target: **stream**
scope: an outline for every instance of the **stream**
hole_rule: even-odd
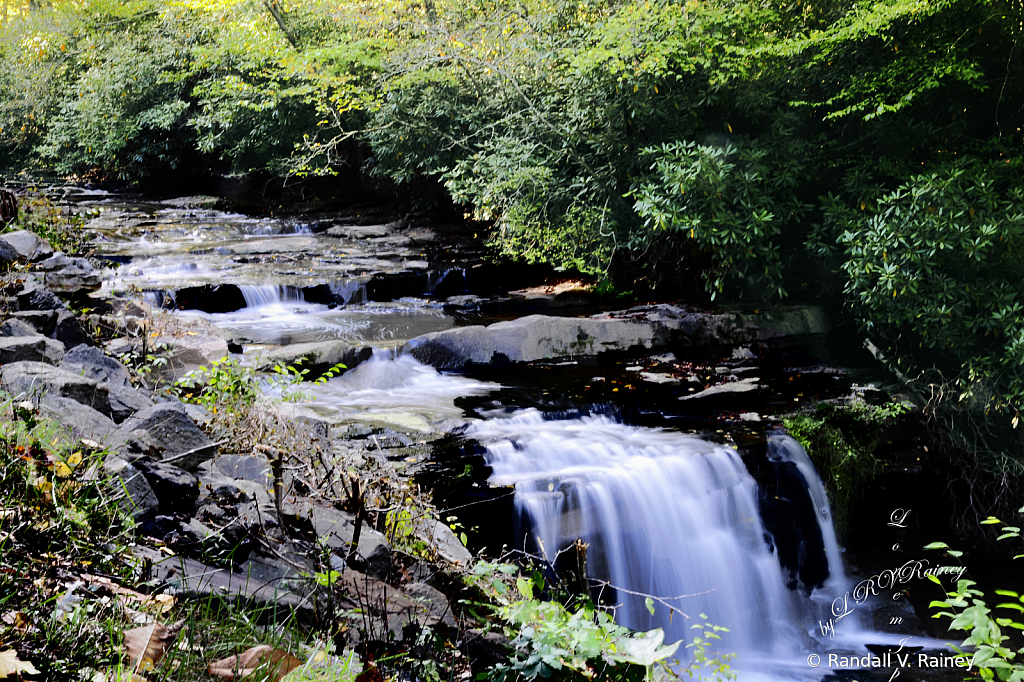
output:
[[[881,630],[875,611],[894,608],[887,590],[860,602],[856,588],[868,575],[848,576],[821,482],[803,449],[790,437],[765,429],[739,396],[729,426],[678,408],[677,380],[650,367],[679,367],[692,359],[666,356],[642,361],[575,362],[465,374],[443,373],[401,352],[406,341],[475,321],[448,300],[478,293],[468,272],[475,254],[438,263],[415,229],[347,220],[309,222],[288,218],[256,218],[222,211],[92,193],[73,197],[80,210],[99,211],[87,226],[96,232],[95,253],[109,263],[103,292],[112,296],[138,297],[185,320],[201,320],[218,328],[241,359],[290,344],[343,341],[373,346],[372,358],[322,385],[310,385],[302,408],[334,420],[389,424],[407,433],[451,431],[490,469],[489,487],[515,491],[512,516],[488,520],[521,549],[556,565],[558,555],[578,538],[588,543],[588,577],[602,585],[594,598],[617,607],[616,620],[633,629],[665,628],[667,641],[690,638],[703,613],[709,623],[729,627],[717,649],[738,654],[732,664],[742,680],[959,680],[957,668],[872,667],[870,656],[907,647],[949,651],[941,641]],[[818,394],[838,395],[847,388],[835,373],[779,366],[759,373],[772,392],[767,406],[796,406]],[[770,512],[784,488],[795,502],[785,517]],[[798,518],[799,548],[788,545],[781,525]],[[759,438],[763,448],[755,458],[743,446],[746,437]],[[760,368],[737,360],[728,371],[751,374]],[[645,593],[660,598],[652,613],[644,600]],[[801,370],[808,378],[798,391],[792,379]],[[773,494],[763,487],[765,476],[775,482]],[[866,571],[893,568],[884,561]]]

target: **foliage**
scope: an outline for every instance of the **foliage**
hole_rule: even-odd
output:
[[[212,411],[225,411],[229,413],[237,413],[254,404],[261,394],[258,380],[254,369],[250,366],[244,365],[236,358],[222,358],[211,362],[209,367],[203,366],[178,380],[175,385],[181,392],[182,399],[203,406]]]
[[[877,406],[860,401],[839,407],[824,403],[819,404],[811,414],[796,414],[785,417],[782,422],[787,431],[801,443],[814,463],[828,492],[837,533],[843,535],[847,529],[851,513],[861,495],[881,471],[881,463],[875,453],[877,447],[881,428],[891,424],[909,409],[899,402]]]
[[[546,678],[561,680],[638,680],[679,679],[667,665],[682,642],[664,645],[664,633],[660,628],[643,633],[634,633],[616,624],[610,612],[596,607],[587,600],[577,604],[539,598],[545,584],[539,571],[530,576],[522,576],[514,565],[480,561],[474,565],[464,580],[497,604],[496,614],[506,622],[515,652],[509,662],[497,665],[486,679],[512,680]],[[703,623],[691,627],[700,631],[686,647],[692,650],[692,657],[685,670],[692,679],[735,679],[728,666],[731,655],[711,655],[711,648],[726,628],[708,624],[702,613]]]
[[[7,225],[6,230],[0,228],[0,231],[23,230],[31,231],[48,241],[55,251],[61,251],[68,254],[76,254],[85,251],[90,237],[84,228],[85,223],[90,214],[76,212],[69,207],[63,208],[53,202],[46,194],[30,191],[19,196],[19,216],[17,221]]]
[[[1024,647],[1015,651],[1010,648],[1010,637],[1002,632],[1004,627],[1024,631],[1024,624],[1011,617],[996,616],[985,600],[984,592],[976,588],[977,582],[965,579],[960,579],[955,590],[948,591],[946,600],[931,601],[930,608],[938,607],[946,610],[937,612],[932,618],[950,618],[949,630],[968,633],[959,647],[953,646],[957,653],[971,657],[972,669],[976,669],[983,680],[999,680],[1017,682],[1024,680],[1024,659],[1018,659],[1018,654],[1024,654]],[[1024,613],[1024,596],[1010,590],[996,589],[995,594],[1011,600],[996,604],[993,608],[1008,612]],[[998,540],[1020,539],[1020,527],[1004,526]],[[927,545],[924,549],[944,549],[948,555],[958,559],[963,553],[950,549],[945,543],[937,542]],[[981,524],[990,525],[1003,525],[1002,521],[994,517],[990,517]],[[941,585],[937,577],[929,574],[929,579]],[[968,647],[973,649],[973,653],[963,650]],[[1017,514],[1024,513],[1024,508],[1020,508]],[[1015,560],[1024,556],[1017,555]]]

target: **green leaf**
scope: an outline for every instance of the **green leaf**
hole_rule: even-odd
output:
[[[682,642],[681,640],[669,645],[662,646],[664,639],[664,631],[659,628],[643,633],[639,633],[631,637],[623,637],[615,641],[616,653],[609,656],[612,660],[633,663],[638,665],[649,666],[674,654]]]
[[[647,597],[645,600],[645,605],[650,614],[654,616],[655,610],[654,601],[652,597]]]

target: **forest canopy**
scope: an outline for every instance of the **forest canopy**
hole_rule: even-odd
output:
[[[527,0],[499,3],[492,0],[93,0],[4,2],[0,71],[0,148],[8,166],[34,160],[58,171],[137,183],[199,168],[221,176],[261,172],[285,176],[331,174],[348,167],[401,183],[430,177],[479,220],[491,221],[490,243],[497,254],[597,275],[626,287],[698,279],[711,297],[756,300],[825,294],[843,299],[894,368],[923,387],[939,385],[958,409],[991,416],[1014,443],[1024,399],[1024,134],[1024,0],[898,0],[805,2],[801,0]]]

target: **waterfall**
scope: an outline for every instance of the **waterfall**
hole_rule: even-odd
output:
[[[304,302],[304,298],[301,288],[293,286],[281,285],[239,285],[239,289],[246,303],[246,308],[254,308],[283,303]]]
[[[806,641],[810,626],[805,595],[787,588],[784,573],[767,537],[759,512],[757,484],[734,449],[680,433],[624,425],[604,415],[571,419],[547,419],[537,410],[525,410],[510,417],[487,420],[473,425],[466,434],[484,445],[493,485],[515,485],[520,536],[526,547],[554,561],[555,555],[579,537],[588,543],[588,576],[620,588],[614,595],[617,622],[636,630],[664,627],[668,640],[693,638],[690,626],[700,622],[699,613],[707,614],[709,622],[730,628],[719,649],[739,653],[741,659],[790,659]],[[823,492],[809,460],[794,462],[808,478],[827,542],[829,563],[837,572],[829,580],[845,582]],[[789,437],[772,437],[772,456],[798,459],[803,450]],[[653,615],[645,607],[644,598],[626,591],[658,596],[691,618],[684,619],[659,602]]]

